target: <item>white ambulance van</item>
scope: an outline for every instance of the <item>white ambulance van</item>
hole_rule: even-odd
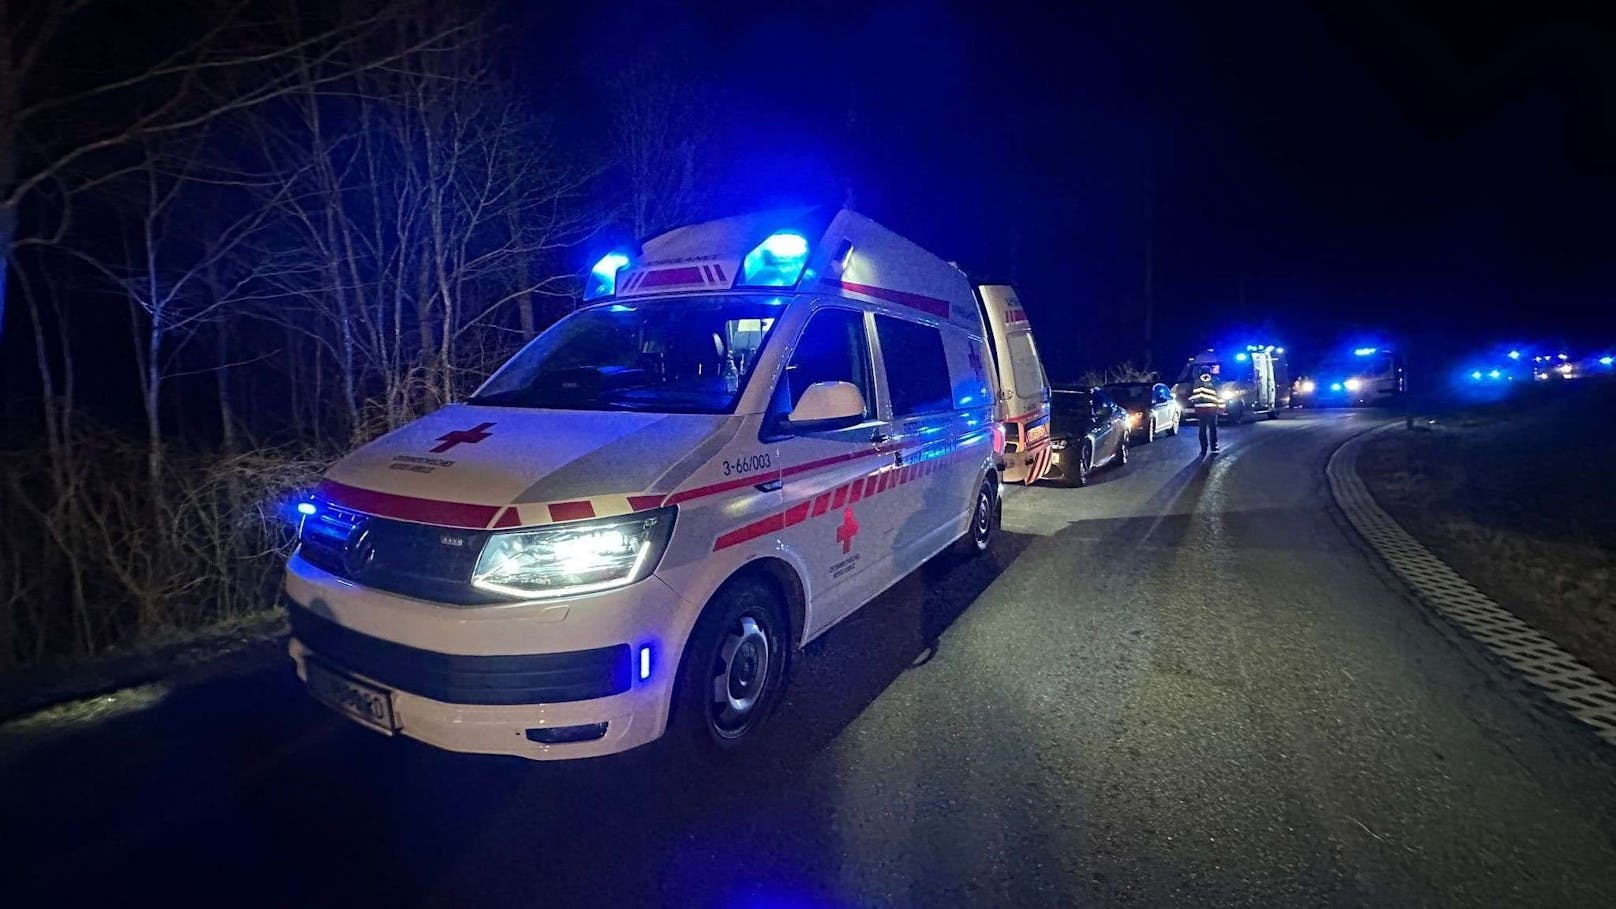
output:
[[[1000,482],[986,333],[971,285],[958,269],[860,215],[844,210],[757,214],[682,228],[650,240],[637,253],[606,256],[591,275],[593,303],[558,322],[519,352],[472,396],[362,447],[334,465],[315,493],[284,583],[295,665],[314,697],[366,725],[454,750],[560,760],[623,751],[672,733],[695,751],[713,757],[745,746],[777,702],[792,654],[952,543],[964,554],[986,551],[998,523]]]
[[[1013,287],[1007,285],[985,284],[975,288],[989,331],[989,339],[994,361],[995,415],[1004,427],[1004,482],[1036,483],[1048,471],[1052,454],[1049,430],[1051,391],[1032,334],[1030,322]]]

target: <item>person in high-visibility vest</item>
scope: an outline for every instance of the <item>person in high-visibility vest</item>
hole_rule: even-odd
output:
[[[1218,417],[1221,400],[1215,365],[1203,364],[1199,370],[1187,401],[1195,412],[1199,428],[1199,437],[1202,455],[1218,451]]]

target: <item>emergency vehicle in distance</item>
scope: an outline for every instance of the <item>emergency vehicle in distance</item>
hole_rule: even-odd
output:
[[[1230,354],[1210,349],[1189,358],[1173,390],[1181,405],[1184,420],[1194,421],[1194,409],[1187,404],[1194,377],[1204,369],[1215,366],[1222,400],[1219,410],[1223,422],[1238,423],[1261,416],[1276,419],[1280,411],[1290,407],[1292,390],[1283,348],[1267,345],[1248,345]]]
[[[314,495],[284,583],[295,665],[314,697],[365,725],[459,751],[559,760],[623,751],[671,733],[691,750],[711,758],[745,746],[778,700],[791,655],[950,544],[966,554],[986,551],[999,521],[1001,483],[988,334],[972,287],[962,271],[853,211],[812,210],[755,214],[677,229],[645,242],[639,253],[607,255],[592,271],[588,305],[556,323],[514,356],[472,396],[357,449],[332,467]]]
[[[1031,484],[1045,476],[1052,459],[1050,428],[1051,410],[1051,390],[1033,339],[1030,322],[1012,286],[985,283],[977,287],[977,293],[988,328],[988,338],[994,359],[996,418],[1004,427],[1004,481]]]
[[[1295,385],[1294,403],[1300,406],[1318,407],[1384,403],[1401,395],[1405,387],[1405,371],[1402,357],[1394,348],[1383,346],[1366,346],[1344,350],[1327,357],[1313,373],[1299,378]]]

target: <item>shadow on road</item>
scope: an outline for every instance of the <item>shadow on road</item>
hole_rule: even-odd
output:
[[[82,900],[143,891],[164,894],[165,901],[243,904],[333,903],[344,898],[397,905],[488,901],[529,905],[593,904],[607,894],[653,903],[720,904],[753,893],[823,900],[840,851],[815,792],[813,760],[905,670],[936,648],[939,638],[1021,553],[1032,538],[1002,534],[988,556],[962,563],[939,556],[806,648],[797,661],[789,694],[756,758],[720,771],[673,762],[657,745],[624,755],[560,765],[448,753],[404,739],[379,736],[331,714],[307,698],[288,664],[276,669],[176,690],[157,706],[52,742],[11,762],[0,797],[0,839],[6,840],[5,877],[44,900],[69,891]],[[743,859],[734,844],[753,844]]]

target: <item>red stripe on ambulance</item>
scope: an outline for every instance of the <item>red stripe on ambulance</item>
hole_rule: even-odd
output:
[[[922,311],[934,316],[946,319],[950,313],[950,306],[947,300],[910,292],[872,286],[843,280],[839,283],[842,289]]]
[[[950,461],[971,453],[966,446],[940,457],[912,463],[904,467],[891,466],[882,468],[876,473],[855,479],[836,488],[810,497],[786,509],[720,535],[714,541],[712,550],[716,551],[753,540],[803,522],[810,517],[819,517],[827,513],[839,514],[841,509],[890,489],[894,489],[911,479],[933,473]]]
[[[552,523],[593,518],[596,514],[593,505],[587,501],[551,503],[547,506]]]
[[[364,489],[325,479],[316,489],[316,497],[337,506],[372,515],[419,523],[470,529],[483,529],[488,527],[500,510],[500,506],[471,504],[413,497]]]

